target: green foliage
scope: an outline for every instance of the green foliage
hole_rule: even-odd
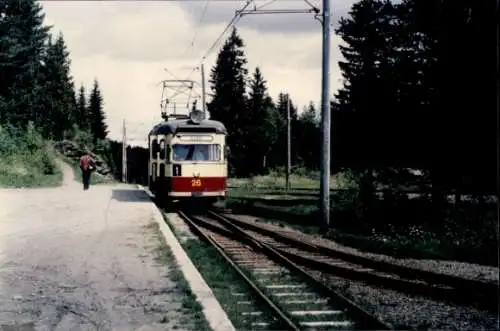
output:
[[[26,129],[20,129],[9,126],[0,126],[0,158],[2,161],[0,164],[0,186],[5,187],[21,187],[52,186],[60,184],[63,175],[55,161],[56,157],[54,150],[45,142],[41,135],[35,128],[33,122],[29,122]]]
[[[94,138],[94,143],[98,143],[96,141],[105,139],[108,133],[107,123],[105,122],[106,118],[105,114],[103,110],[103,99],[101,91],[97,80],[94,80],[93,87],[90,96],[88,104],[88,109],[87,111],[90,117],[90,131]]]
[[[271,169],[285,165],[287,158],[286,152],[287,138],[286,123],[289,94],[280,93],[276,105],[268,94],[267,83],[261,70],[257,67],[248,83],[245,55],[243,49],[244,43],[235,28],[232,33],[220,51],[215,65],[212,69],[210,77],[211,88],[214,95],[208,107],[212,119],[222,121],[226,126],[229,133],[227,141],[230,149],[229,158],[230,174],[238,177],[264,174]],[[296,105],[290,101],[292,136],[292,163],[304,165],[311,169],[317,168],[319,163],[319,148],[311,146],[311,142],[319,141],[319,134],[316,120],[311,121],[310,115],[315,113],[314,107],[308,109],[308,115],[299,119]],[[302,142],[305,138],[309,142]]]
[[[70,66],[69,53],[65,44],[62,34],[60,34],[54,43],[50,38],[48,42],[45,65],[44,70],[46,77],[50,77],[44,86],[47,96],[51,96],[46,101],[45,115],[46,119],[43,124],[45,136],[58,140],[65,138],[64,135],[68,136],[72,136],[72,123],[75,123],[76,103],[74,96],[74,85],[70,73]]]
[[[85,89],[83,85],[81,85],[78,91],[78,95],[74,97],[77,99],[76,112],[77,123],[78,127],[85,131],[90,132],[90,116],[86,98],[85,93]]]
[[[245,134],[246,124],[248,120],[246,88],[247,74],[246,64],[247,62],[243,49],[244,45],[243,41],[239,36],[236,29],[233,29],[232,33],[220,51],[215,65],[212,69],[209,82],[214,95],[210,103],[207,104],[211,119],[223,122],[227,127],[229,134],[227,138],[228,145],[232,151],[242,150],[246,147]],[[239,153],[234,153],[230,152],[228,157],[230,161],[230,170],[237,169],[240,171],[244,171],[245,158]]]
[[[26,128],[30,121],[39,129],[43,138],[47,139],[58,140],[70,138],[78,134],[75,124],[84,131],[89,131],[91,122],[100,124],[94,126],[92,133],[101,139],[105,138],[106,126],[104,122],[105,118],[102,109],[102,97],[97,87],[97,81],[94,82],[95,88],[93,92],[93,105],[94,113],[89,114],[85,107],[86,103],[83,87],[79,90],[78,103],[75,94],[75,89],[71,73],[69,53],[62,33],[54,38],[50,33],[51,27],[44,26],[44,15],[40,3],[35,0],[18,1],[14,0],[7,0],[0,3],[0,61],[0,125],[13,126],[17,128]]]
[[[493,28],[494,22],[492,2],[464,2],[449,0],[428,3],[411,0],[396,2],[377,0],[362,0],[354,3],[348,16],[341,19],[336,32],[345,43],[339,47],[344,58],[339,64],[344,80],[343,87],[337,92],[332,115],[332,168],[347,167],[369,174],[368,169],[382,169],[390,167],[423,169],[431,174],[434,200],[443,202],[445,190],[456,189],[487,193],[495,193],[495,115],[493,101],[494,92],[485,85],[493,77],[495,62],[492,56],[484,58],[480,50],[486,47],[485,37]],[[473,115],[465,109],[479,109]],[[356,132],[356,139],[348,139],[352,132]],[[489,78],[482,77],[482,73],[489,73]]]
[[[245,153],[245,164],[248,172],[252,174],[260,174],[264,173],[266,165],[266,159],[271,151],[273,146],[277,140],[276,131],[278,124],[278,117],[272,99],[268,94],[266,82],[259,68],[257,66],[250,84],[250,89],[247,110],[247,119],[245,124],[244,138],[247,148],[247,153]]]
[[[88,148],[92,150],[94,148],[93,137],[91,133],[87,130],[82,130],[75,124],[73,125],[74,135],[72,139],[77,145],[82,147],[84,148]]]
[[[101,139],[99,139],[96,144],[95,149],[94,147],[94,152],[98,154],[102,154],[110,152],[111,144],[109,140]]]

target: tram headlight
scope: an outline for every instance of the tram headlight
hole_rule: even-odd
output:
[[[191,110],[190,117],[189,115],[191,122],[192,122],[196,124],[200,124],[204,119],[204,115],[203,111],[199,110],[193,110],[192,112]]]

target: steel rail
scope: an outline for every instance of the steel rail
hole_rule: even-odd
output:
[[[301,329],[292,321],[258,288],[255,284],[232,260],[223,250],[221,247],[213,237],[204,233],[197,224],[195,224],[183,211],[178,211],[178,213],[198,235],[205,239],[209,243],[214,247],[215,247],[218,252],[238,273],[245,281],[272,310],[275,314],[279,316],[291,330],[299,331]]]
[[[307,267],[315,270],[328,272],[332,274],[369,284],[374,284],[397,291],[414,295],[422,295],[429,298],[456,303],[469,306],[477,304],[477,306],[493,312],[497,312],[497,303],[490,300],[484,301],[482,297],[472,293],[464,293],[452,287],[444,287],[434,286],[427,283],[414,282],[414,281],[383,275],[378,275],[368,271],[358,270],[344,267],[309,257],[302,256],[294,252],[290,252],[285,249],[273,247],[279,252],[293,261]]]
[[[389,330],[394,328],[391,325],[384,323],[373,316],[361,307],[351,300],[347,298],[319,280],[295,263],[280,253],[268,244],[259,241],[251,235],[247,233],[238,226],[234,224],[228,219],[209,210],[209,214],[218,220],[233,231],[242,237],[246,238],[249,243],[257,249],[261,250],[265,254],[273,258],[301,275],[317,288],[327,294],[330,298],[343,303],[348,307],[348,313],[359,321],[361,329],[366,329]]]
[[[366,283],[379,285],[397,291],[412,294],[422,295],[443,301],[450,301],[467,305],[472,305],[470,299],[473,294],[467,295],[450,287],[439,287],[430,285],[427,283],[417,282],[410,280],[393,277],[389,274],[385,273],[381,275],[364,270],[357,270],[354,268],[345,267],[326,261],[317,260],[313,257],[304,256],[273,244],[268,244],[274,249],[281,254],[292,261],[306,267],[321,271],[328,272],[339,276]],[[233,233],[222,227],[202,220],[198,220],[204,227],[209,228],[231,238],[236,237]],[[489,310],[496,309],[496,304],[489,302],[478,302],[479,307]],[[362,269],[367,269],[360,265],[354,264]]]
[[[281,233],[239,220],[234,217],[228,216],[222,216],[212,211],[208,211],[212,215],[217,215],[239,224],[241,226],[272,237],[286,243],[291,243],[302,247],[313,252],[320,252],[331,257],[341,258],[349,262],[358,264],[383,272],[390,272],[411,279],[423,280],[428,283],[451,286],[459,290],[493,295],[498,289],[498,284],[491,283],[478,280],[467,279],[456,276],[443,274],[411,267],[401,266],[390,262],[377,260],[345,252],[326,246],[305,241],[286,234]]]

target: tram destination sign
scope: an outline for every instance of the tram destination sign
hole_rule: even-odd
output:
[[[178,138],[182,141],[201,142],[209,142],[213,140],[213,137],[209,135],[183,135]]]

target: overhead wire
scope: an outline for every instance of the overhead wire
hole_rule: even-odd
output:
[[[231,19],[217,38],[211,45],[201,58],[200,64],[202,64],[211,53],[218,45],[229,29],[235,25],[241,19],[242,15],[241,13],[244,11],[253,3],[255,4],[254,0],[246,0],[244,5],[241,9],[237,10]],[[189,49],[194,46],[195,41],[200,27],[206,15],[209,2],[209,0],[207,0],[200,16],[200,20],[191,43],[188,47]],[[315,19],[320,20],[318,16],[319,11],[318,7],[313,4],[310,0],[304,0],[304,2],[310,6],[316,13]],[[277,1],[275,0],[270,0],[259,7],[255,6],[254,10],[258,10],[263,8]],[[199,70],[199,64],[190,71],[185,80],[189,80],[195,71]],[[172,73],[171,75],[176,79],[178,79]],[[196,82],[195,84],[199,86]]]
[[[221,33],[219,35],[212,45],[211,45],[201,58],[200,64],[204,62],[204,61],[217,46],[228,30],[238,22],[241,17],[241,12],[245,10],[250,4],[254,2],[254,0],[246,0],[244,5],[241,9],[236,11],[232,18]],[[195,71],[199,69],[199,65],[196,65],[187,76],[186,80],[190,78]]]
[[[275,2],[277,1],[275,0],[271,0],[266,3],[258,7],[254,8],[254,10],[258,10],[262,9]]]
[[[188,46],[183,54],[182,58],[184,58],[187,54],[189,50],[193,47],[199,32],[201,25],[203,22],[206,16],[210,2],[210,0],[205,0],[205,4],[203,8],[201,13],[200,18],[195,28],[195,31],[192,39],[190,44]]]
[[[222,32],[215,41],[209,48],[203,56],[202,61],[206,59],[206,58],[213,50],[219,43],[224,36],[227,31],[235,24],[238,22],[241,17],[241,12],[245,10],[250,4],[254,2],[254,0],[247,0],[245,5],[244,5],[242,9],[236,11],[233,17]]]

